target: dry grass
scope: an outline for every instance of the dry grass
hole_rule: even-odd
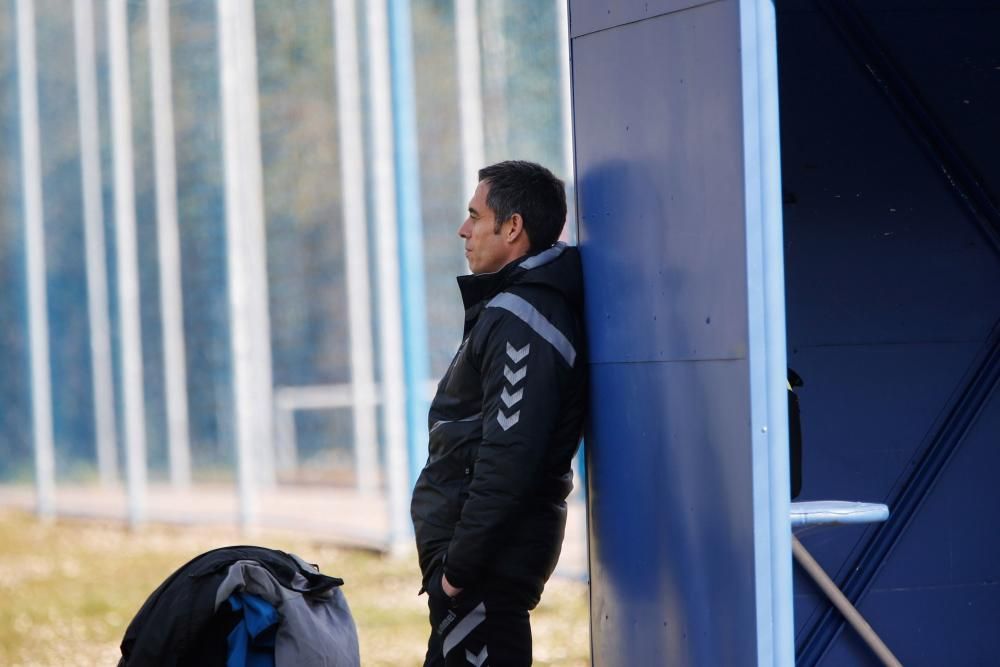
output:
[[[116,523],[71,521],[42,523],[27,514],[0,509],[0,666],[69,666],[115,665],[119,657],[118,644],[128,622],[151,591],[174,570],[194,556],[214,547],[247,542],[232,530],[154,527],[129,533]],[[416,596],[420,579],[413,559],[392,559],[365,552],[340,549],[302,539],[278,536],[259,536],[252,543],[292,551],[319,565],[323,572],[345,578],[345,590],[359,630],[363,666],[401,666],[421,664],[428,630],[425,598]],[[586,587],[580,583],[553,579],[543,601],[532,617],[536,665],[582,666],[590,663]]]

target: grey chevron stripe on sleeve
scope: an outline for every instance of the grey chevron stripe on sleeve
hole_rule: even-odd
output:
[[[570,366],[574,365],[576,357],[576,349],[563,333],[526,300],[514,294],[507,292],[502,292],[487,303],[487,308],[500,308],[510,312],[527,324],[534,332],[554,347]]]

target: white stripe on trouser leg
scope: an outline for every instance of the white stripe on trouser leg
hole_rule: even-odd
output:
[[[484,621],[486,616],[485,603],[481,603],[452,628],[451,632],[444,638],[443,645],[443,655],[447,656],[449,652],[471,633],[474,629]]]

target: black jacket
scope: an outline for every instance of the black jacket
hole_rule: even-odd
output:
[[[487,581],[515,587],[533,608],[558,559],[566,522],[565,499],[572,489],[571,462],[579,443],[585,409],[586,373],[582,327],[582,281],[578,249],[560,244],[514,261],[495,273],[458,277],[465,308],[464,340],[440,383],[430,409],[428,459],[414,489],[411,509],[424,585],[443,562],[449,582],[462,589]]]

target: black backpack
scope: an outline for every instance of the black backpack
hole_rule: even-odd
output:
[[[217,591],[234,562],[246,560],[254,561],[268,570],[283,587],[291,588],[296,574],[302,575],[308,583],[308,587],[296,589],[305,594],[322,595],[343,584],[343,580],[321,574],[307,567],[301,559],[285,552],[256,546],[231,546],[212,550],[196,557],[170,575],[147,599],[129,625],[120,646],[122,655],[118,667],[139,666],[145,667],[170,666],[213,667],[227,664],[227,636],[243,617],[223,603],[216,612],[215,605]]]

